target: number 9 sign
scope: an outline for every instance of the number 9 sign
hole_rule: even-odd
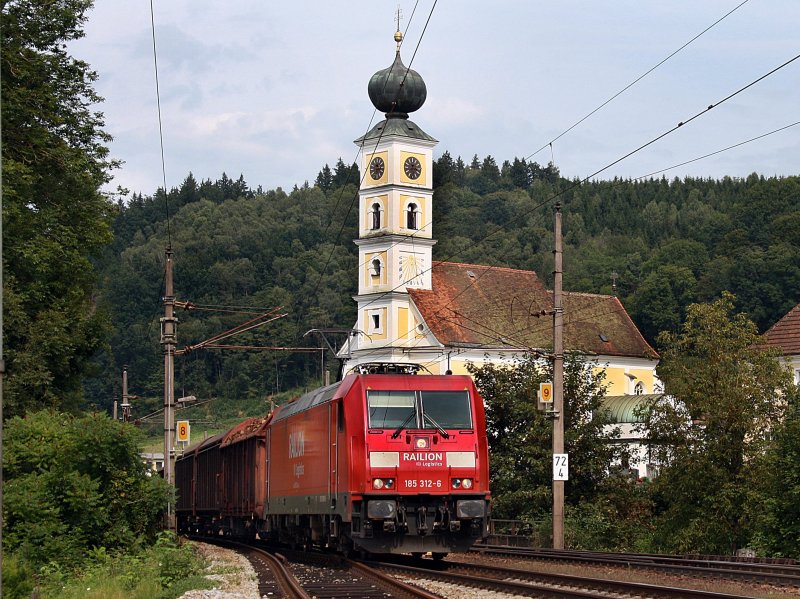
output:
[[[190,438],[190,426],[189,421],[178,421],[176,424],[176,441],[184,443],[188,443]]]
[[[540,383],[539,389],[539,393],[540,401],[544,403],[549,403],[553,402],[552,383],[548,382]]]

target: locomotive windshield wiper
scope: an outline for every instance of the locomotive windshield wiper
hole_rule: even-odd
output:
[[[411,420],[415,418],[416,413],[412,411],[399,427],[397,428],[391,436],[392,439],[396,439],[400,434],[403,429],[411,422]]]
[[[442,436],[445,439],[449,438],[449,435],[440,424],[436,421],[430,416],[424,412],[423,418],[431,423]]]

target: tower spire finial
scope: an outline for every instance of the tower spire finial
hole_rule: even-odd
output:
[[[400,30],[400,24],[402,17],[402,10],[400,7],[399,2],[396,13],[396,32],[394,35],[394,39],[397,44],[397,51],[399,52],[403,37],[403,35]]]

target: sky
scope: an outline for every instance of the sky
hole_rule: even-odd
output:
[[[640,177],[719,150],[800,121],[800,58],[711,110],[705,110],[800,54],[800,3],[796,0],[748,0],[708,0],[520,0],[470,1],[401,0],[402,59],[425,79],[428,99],[410,118],[438,141],[433,158],[447,151],[466,160],[491,154],[498,163],[518,157],[545,164],[552,160],[567,178],[586,178],[699,113],[703,114],[640,151],[594,176],[599,179]],[[279,2],[259,0],[153,0],[165,165],[162,177],[150,3],[142,0],[98,0],[88,15],[84,38],[71,44],[72,55],[88,62],[100,77],[95,86],[101,97],[112,156],[125,162],[110,185],[149,195],[164,184],[177,188],[191,170],[197,180],[242,176],[251,187],[290,189],[314,179],[325,164],[360,162],[356,140],[383,116],[374,112],[366,91],[371,74],[392,65],[397,1],[372,0]],[[754,142],[663,173],[666,177],[744,177],[754,172],[767,176],[800,175],[800,124]],[[732,10],[731,14],[590,117],[549,145],[556,137]]]

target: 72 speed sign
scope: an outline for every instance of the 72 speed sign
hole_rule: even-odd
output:
[[[568,481],[568,454],[564,453],[562,454],[553,454],[553,481]]]

